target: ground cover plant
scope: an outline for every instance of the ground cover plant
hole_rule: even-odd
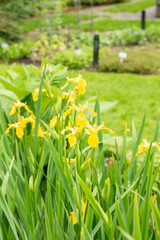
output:
[[[45,33],[39,35],[39,39],[35,41],[29,39],[19,43],[6,44],[6,43],[3,39],[0,48],[0,58],[9,62],[10,61],[22,59],[26,60],[26,58],[32,62],[39,62],[40,64],[42,57],[52,61],[54,63],[61,63],[75,69],[80,68],[86,68],[92,66],[93,56],[92,57],[93,49],[93,35],[90,33],[84,33],[80,34],[76,32],[72,33],[65,32],[61,37],[58,33],[51,36],[49,34]],[[135,27],[127,29],[109,32],[110,33],[100,33],[100,48],[106,46],[110,47],[131,46],[137,45],[145,47],[145,51],[158,57],[158,53],[159,45],[158,41],[160,34],[159,28],[153,26],[144,31]],[[75,50],[80,48],[82,54],[76,56]],[[139,54],[137,50],[137,53],[133,48],[130,52],[135,51],[135,55],[138,59]],[[150,62],[153,58],[146,59],[148,65],[150,65]],[[112,51],[113,54],[112,59],[114,59],[114,51]],[[148,45],[148,43],[152,43],[154,45]],[[152,73],[155,68],[152,70],[150,66]],[[63,58],[60,56],[63,55]]]
[[[152,7],[150,6],[154,6],[156,5],[156,1],[154,0],[147,0],[142,1],[138,1],[133,3],[127,4],[117,4],[116,6],[105,9],[105,11],[112,12],[129,12],[134,13],[139,12],[146,9],[147,8]]]
[[[80,74],[78,77],[65,79],[66,75],[66,68],[46,64],[40,69],[27,67],[24,72],[32,73],[32,84],[26,92],[26,96],[23,100],[24,85],[16,89],[10,86],[13,82],[1,80],[5,88],[11,88],[7,91],[14,91],[17,98],[12,107],[8,110],[1,105],[0,111],[1,115],[0,121],[1,167],[0,205],[1,212],[0,235],[1,239],[76,239],[115,239],[119,238],[138,239],[159,238],[159,217],[160,213],[159,198],[159,165],[155,164],[154,159],[155,151],[159,151],[158,138],[158,132],[159,120],[155,128],[155,133],[151,144],[142,139],[145,120],[144,116],[138,136],[134,124],[132,126],[132,139],[133,147],[129,160],[126,156],[127,126],[123,125],[123,149],[121,154],[117,148],[117,154],[107,166],[104,157],[102,132],[107,131],[107,135],[112,134],[111,130],[105,127],[100,118],[100,109],[101,103],[98,98],[94,104],[79,105],[78,97],[86,92],[86,81]],[[32,90],[35,85],[36,89]]]
[[[122,48],[116,48],[113,50],[111,50],[107,48],[102,48],[100,57],[99,68],[101,71],[116,72],[127,72],[143,74],[152,74],[159,73],[159,63],[160,59],[159,57],[158,51],[157,49],[157,55],[153,47],[153,49],[149,47],[145,49],[143,47],[138,49],[126,48],[124,49],[123,50],[127,55],[127,56],[122,63],[119,56],[119,54],[122,50],[122,49]]]

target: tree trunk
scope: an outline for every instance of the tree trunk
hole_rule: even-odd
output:
[[[156,17],[159,18],[160,18],[160,0],[157,0],[156,9]]]

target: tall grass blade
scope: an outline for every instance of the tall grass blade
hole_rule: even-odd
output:
[[[156,226],[156,231],[158,231],[160,236],[160,234],[160,212],[156,206],[154,202],[153,197],[152,196],[150,199],[150,204],[154,219]]]
[[[36,160],[37,148],[38,132],[38,128],[40,117],[41,102],[42,96],[42,89],[45,76],[46,69],[46,65],[45,65],[42,76],[41,84],[40,85],[39,94],[37,106],[36,111],[36,119],[35,123],[34,138],[34,147],[33,154],[34,152],[34,157]]]
[[[50,240],[54,239],[52,235],[52,233],[49,219],[47,211],[46,206],[44,206],[45,210],[45,222],[46,236],[47,238],[45,239],[52,239]]]
[[[122,228],[123,229],[127,232],[128,232],[126,224],[123,217],[122,212],[119,206],[119,204],[116,199],[116,203],[117,207],[116,208],[118,217],[118,221],[120,225]]]
[[[109,239],[113,239],[112,235],[110,229],[111,231],[111,226],[109,225],[109,221],[107,216],[99,204],[94,198],[91,192],[87,186],[79,176],[77,173],[77,175],[78,179],[81,186],[87,197],[87,198],[89,201],[96,215],[101,219],[102,219],[104,226],[105,229]]]
[[[105,178],[105,162],[103,148],[103,142],[102,131],[100,131],[98,132],[99,142],[100,142],[98,146],[99,152],[100,155],[102,151],[102,154],[100,164],[102,172],[101,185],[102,188],[104,186]],[[99,97],[97,97],[95,105],[95,111],[97,114],[97,124],[98,126],[101,124],[101,120],[100,113],[101,115],[100,108]]]
[[[143,238],[143,240],[147,240],[148,238],[149,224],[149,220],[150,206],[149,202],[150,198],[151,190],[152,176],[153,172],[154,160],[153,153],[151,159],[151,164],[148,180],[146,190],[146,194],[145,199],[143,212],[141,222],[142,230],[141,230]]]
[[[15,225],[13,219],[14,219],[9,207],[2,193],[1,187],[0,189],[0,206],[5,215],[8,220],[10,226],[13,232],[15,239],[18,240],[18,236],[17,234]]]
[[[64,188],[66,192],[68,198],[75,214],[77,219],[78,219],[78,215],[77,208],[74,201],[73,196],[73,192],[71,192],[69,185],[69,184],[71,185],[72,183],[69,183],[67,177],[65,175],[62,165],[58,156],[58,154],[50,138],[48,138],[48,142],[50,147],[50,152],[51,150],[52,157],[55,163],[56,168],[59,175]]]
[[[128,231],[129,229],[127,219],[125,211],[125,208],[122,201],[119,189],[117,183],[116,185],[117,193],[119,201],[122,211],[123,218],[126,226],[127,228]]]
[[[160,114],[159,114],[157,119],[156,130],[155,128],[155,133],[154,137],[153,142],[158,141],[158,136],[159,126]]]
[[[136,239],[132,238],[132,236],[131,236],[119,226],[117,226],[117,228],[127,240],[134,240]]]
[[[138,178],[136,178],[136,179],[132,185],[128,187],[128,189],[122,194],[121,199],[123,199],[126,195],[127,197],[127,195],[132,189],[136,184],[138,181],[140,177]],[[103,222],[104,221],[100,220],[95,227],[92,232],[93,237],[97,232],[103,223]],[[112,213],[116,208],[116,203],[112,204],[112,205],[109,209],[110,213]],[[120,200],[116,201],[119,202],[119,201]]]
[[[131,182],[133,181],[137,166],[137,159],[136,155],[138,147],[138,146],[141,142],[143,132],[144,128],[145,121],[146,115],[146,113],[143,118],[143,119],[139,133],[136,143],[133,146],[133,150],[131,159],[131,163],[129,167],[127,172],[128,176],[128,180],[129,178]]]
[[[140,224],[139,213],[138,205],[137,196],[137,190],[134,197],[134,206],[133,221],[133,230],[134,238],[137,240],[142,240],[140,228]]]
[[[69,240],[74,240],[75,239],[74,236],[74,227],[73,222],[71,217],[71,220],[69,224]]]

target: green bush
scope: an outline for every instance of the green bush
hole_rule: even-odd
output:
[[[144,31],[137,27],[134,27],[126,29],[121,30],[111,31],[107,33],[99,33],[100,37],[100,47],[107,46],[111,47],[122,46],[140,45],[144,45],[148,42],[152,43],[157,42],[159,41],[160,35],[160,28],[152,26],[150,27]],[[93,35],[87,32],[82,32],[79,39],[79,44],[81,44],[89,46],[93,46]],[[75,35],[73,36],[72,37],[72,44],[77,44],[77,39]]]
[[[0,23],[0,37],[1,37],[7,41],[16,41],[20,39],[21,37],[19,29],[17,25],[17,19],[18,17],[16,13],[11,13],[3,11],[0,11],[1,20]]]
[[[1,44],[0,49],[0,58],[4,60],[9,61],[20,59],[24,57],[29,57],[31,55],[33,46],[35,44],[31,41],[25,41],[21,43],[17,43],[9,45],[7,46],[9,47],[3,48],[3,43]]]
[[[160,38],[160,28],[158,27],[151,26],[150,28],[146,29],[145,33],[145,37],[147,41],[152,42],[158,42]]]
[[[159,65],[160,59],[160,55],[159,51],[155,52],[154,50],[133,49],[123,50],[118,48],[117,50],[111,50],[105,47],[103,48],[102,48],[100,52],[100,56],[99,69],[102,71],[113,72],[117,72],[121,73],[124,72],[128,72],[142,74],[148,74],[159,73],[160,71]],[[120,62],[119,53],[120,52],[126,52],[127,54],[127,58],[122,62]]]
[[[62,51],[56,53],[54,57],[51,61],[52,61],[52,63],[56,64],[60,63],[66,66],[67,66],[72,69],[76,69],[87,68],[91,66],[93,60],[92,53],[92,48],[86,47],[84,47],[80,50],[82,51],[80,55],[76,55],[74,49],[70,49]]]
[[[13,12],[14,12],[22,16],[32,16],[36,14],[40,7],[40,2],[35,0],[13,0],[9,1],[5,1],[0,7],[2,11]]]

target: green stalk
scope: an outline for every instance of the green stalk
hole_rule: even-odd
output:
[[[37,147],[38,135],[37,137],[38,131],[38,127],[40,119],[40,111],[41,107],[42,91],[43,83],[45,76],[46,69],[46,65],[45,65],[42,76],[42,78],[40,86],[38,101],[37,105],[36,114],[36,119],[34,133],[34,149],[33,151],[34,159],[36,159],[37,153]]]

